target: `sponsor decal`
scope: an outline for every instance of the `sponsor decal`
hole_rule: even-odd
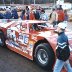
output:
[[[28,52],[27,47],[22,46],[22,48],[21,48],[23,52],[28,54]]]
[[[33,41],[29,41],[29,47],[26,49],[29,51],[29,55],[32,56],[33,50]]]
[[[29,40],[29,35],[24,34],[23,37],[24,39],[23,40],[24,44],[28,44]]]
[[[7,37],[10,37],[11,30],[10,27],[7,31]]]
[[[15,32],[14,30],[8,29],[7,31],[7,35],[8,39],[13,39],[11,40],[16,41],[16,37]]]
[[[33,48],[33,44],[29,44],[29,47],[30,49]]]
[[[19,39],[18,39],[22,44],[27,45],[29,41],[29,35],[24,34],[20,33],[19,34]]]
[[[34,41],[33,43],[33,41],[29,41],[29,48],[33,48]]]
[[[22,44],[23,42],[23,36],[20,32],[19,34],[19,40]]]
[[[12,42],[12,43],[15,47],[19,47],[20,49],[20,45],[16,42]]]
[[[37,40],[37,36],[36,35],[32,35],[32,39],[35,40]]]
[[[20,49],[20,46],[17,42],[10,40],[8,41],[8,45],[9,45],[13,47],[19,47]]]
[[[29,55],[32,56],[32,52],[30,51],[29,50]]]

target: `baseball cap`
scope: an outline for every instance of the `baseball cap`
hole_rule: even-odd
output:
[[[63,22],[62,22],[58,24],[58,27],[62,29],[65,29],[67,26],[67,24]]]

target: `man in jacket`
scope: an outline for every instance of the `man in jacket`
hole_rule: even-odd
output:
[[[57,39],[57,49],[56,50],[59,49],[59,52],[61,52],[58,55],[56,60],[56,63],[55,62],[54,71],[53,72],[61,72],[62,68],[63,68],[63,65],[67,69],[67,72],[72,72],[72,69],[69,62],[70,50],[69,50],[68,37],[66,36],[66,34],[65,34],[65,29],[67,26],[66,24],[62,22],[58,24],[58,27],[57,27],[58,39]],[[67,55],[67,59],[65,61],[60,57],[63,56],[63,57]],[[64,55],[62,55],[63,53],[62,51],[63,51],[63,49],[65,49],[66,48],[65,52],[66,51],[66,53],[64,53]],[[66,47],[67,47],[67,48]],[[60,48],[60,49],[59,48]],[[60,55],[59,55],[60,54]]]
[[[5,14],[4,15],[4,19],[11,19],[12,17],[12,16],[11,12],[9,8],[7,8]]]

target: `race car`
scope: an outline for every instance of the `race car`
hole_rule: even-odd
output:
[[[19,20],[21,21],[13,21],[6,23],[1,23],[0,26],[0,46],[5,46],[6,44],[7,48],[8,48],[13,51],[19,54],[20,54],[25,57],[31,60],[35,60],[39,66],[40,66],[45,69],[51,69],[53,66],[55,62],[56,57],[55,56],[56,47],[57,43],[57,38],[58,36],[56,32],[55,33],[55,28],[51,27],[53,26],[51,25],[46,21],[30,20],[23,20],[25,21]],[[69,40],[70,50],[71,51],[70,60],[72,63],[72,32],[67,30],[66,31],[65,33],[67,34]]]

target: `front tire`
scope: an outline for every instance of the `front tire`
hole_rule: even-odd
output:
[[[55,56],[53,51],[50,46],[46,43],[42,43],[44,44],[39,44],[36,48],[35,53],[36,51],[36,55],[35,59],[38,65],[44,69],[52,69],[53,66],[55,61]]]

